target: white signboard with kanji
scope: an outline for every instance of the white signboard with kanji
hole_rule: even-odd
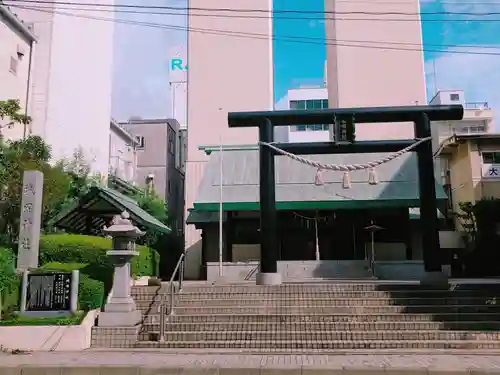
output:
[[[482,177],[486,179],[500,179],[500,164],[483,164],[482,169]]]

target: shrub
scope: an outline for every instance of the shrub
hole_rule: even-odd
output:
[[[104,285],[101,281],[94,280],[83,274],[80,274],[79,291],[79,309],[87,311],[98,308],[102,307],[104,303],[105,294]]]
[[[39,268],[40,271],[51,271],[70,272],[74,270],[81,270],[81,269],[86,267],[88,265],[84,263],[68,263],[54,262],[50,262],[45,264],[40,267]]]
[[[79,286],[78,301],[79,309],[87,311],[92,309],[99,308],[103,305],[105,293],[104,286],[104,282],[92,279],[80,271],[79,278]],[[87,265],[83,263],[71,263],[49,262],[38,269],[41,271],[49,271],[70,272],[74,270],[79,270],[84,269]]]
[[[113,267],[108,256],[106,255],[106,251],[111,249],[112,245],[111,239],[102,237],[67,234],[54,234],[42,236],[40,240],[40,262],[42,265],[53,262],[87,264],[80,271],[95,280],[101,281],[104,283],[106,295],[111,290],[113,275]],[[133,258],[132,263],[132,274],[135,276],[155,276],[157,272],[159,256],[156,251],[145,246],[137,246],[140,255]]]
[[[21,277],[16,274],[15,267],[15,257],[14,253],[10,248],[0,247],[0,316],[4,313],[7,315],[18,308],[20,293],[19,295],[21,281]]]
[[[14,252],[10,248],[0,247],[0,293],[9,288],[14,280],[16,275],[15,268],[15,259]]]

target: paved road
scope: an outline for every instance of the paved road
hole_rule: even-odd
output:
[[[127,366],[131,368],[120,373],[129,373],[131,369],[136,374],[142,373],[145,368],[168,369],[172,370],[201,369],[251,369],[267,370],[276,369],[299,371],[329,369],[344,373],[348,372],[352,374],[362,372],[372,374],[410,372],[414,375],[418,373],[440,373],[445,370],[448,374],[457,373],[477,374],[482,373],[500,373],[500,355],[474,355],[458,354],[454,355],[446,354],[441,355],[419,354],[398,355],[394,354],[376,355],[286,355],[206,354],[181,354],[153,351],[86,351],[82,352],[39,352],[31,354],[0,355],[0,374],[7,373],[7,367],[11,368],[8,374],[12,374],[15,366],[19,371],[23,367],[48,367],[65,367],[71,370],[102,367],[99,373],[105,375],[107,371],[102,366],[109,368]],[[49,371],[41,371],[46,375]],[[64,370],[60,374],[68,372]]]

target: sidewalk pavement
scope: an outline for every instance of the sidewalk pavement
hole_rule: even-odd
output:
[[[500,374],[500,355],[434,354],[390,354],[300,355],[271,354],[265,355],[239,354],[203,354],[199,353],[187,354],[159,351],[126,350],[118,351],[100,351],[89,350],[81,352],[41,352],[21,354],[0,354],[0,375],[138,375],[159,375],[163,374],[208,375],[286,375],[361,375],[403,374],[414,375],[455,374],[487,375]]]

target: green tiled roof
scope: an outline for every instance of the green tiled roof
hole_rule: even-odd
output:
[[[348,190],[342,187],[343,172],[324,171],[322,177],[324,184],[319,186],[314,185],[316,170],[283,156],[276,156],[276,200],[278,209],[329,209],[393,207],[419,207],[417,155],[413,153],[408,153],[397,159],[376,168],[379,183],[375,185],[368,184],[368,171],[355,171],[350,173],[351,186]],[[254,150],[223,151],[223,210],[259,210],[259,153]],[[212,152],[193,207],[198,211],[218,211],[220,195],[220,152]],[[312,155],[307,157],[328,164],[361,164],[381,158],[387,154],[331,154],[329,155]],[[441,200],[447,199],[442,187],[436,183],[437,198]]]
[[[128,212],[133,222],[145,228],[154,230],[161,233],[170,233],[171,229],[139,207],[134,199],[124,195],[117,191],[103,186],[93,186],[88,193],[77,201],[72,203],[67,206],[57,215],[50,220],[48,224],[73,232],[86,232],[88,222],[87,217],[90,217],[90,223],[93,231],[97,231],[101,230],[109,218],[124,211]]]

